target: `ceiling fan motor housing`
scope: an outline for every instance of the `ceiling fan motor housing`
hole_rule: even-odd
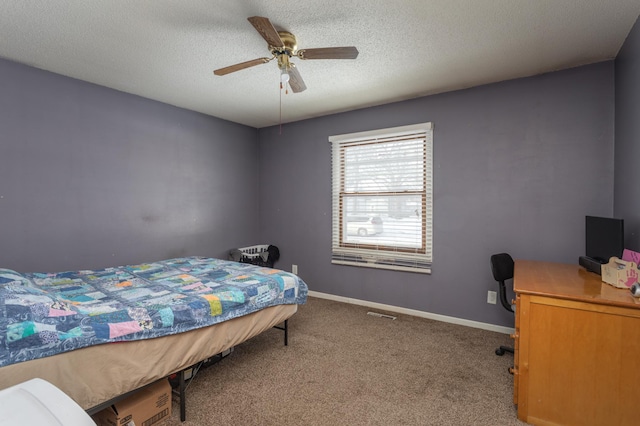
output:
[[[282,40],[283,46],[279,47],[269,46],[269,49],[273,55],[278,56],[285,54],[290,57],[295,56],[297,49],[297,41],[295,37],[292,33],[285,31],[278,31],[278,34]]]
[[[284,46],[280,47],[269,46],[269,49],[274,56],[278,58],[278,66],[281,70],[285,70],[289,69],[291,65],[289,59],[296,54],[297,48],[297,41],[295,37],[292,33],[285,31],[277,31]]]

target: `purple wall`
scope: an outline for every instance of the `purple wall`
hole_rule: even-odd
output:
[[[615,61],[615,113],[615,173],[614,210],[615,216],[625,219],[626,247],[640,252],[640,188],[638,183],[640,174],[640,27],[639,19],[628,36]]]
[[[584,215],[613,215],[614,63],[609,62],[314,119],[275,127],[257,130],[0,59],[0,266],[25,271],[51,271],[101,267],[195,254],[224,257],[229,248],[264,242],[279,245],[283,257],[277,266],[289,270],[294,262],[311,290],[501,325],[512,326],[513,317],[498,305],[486,304],[486,290],[497,290],[489,269],[489,255],[506,250],[515,257],[575,263],[584,250]],[[434,122],[434,274],[430,275],[330,265],[331,226],[330,135],[424,122]],[[638,109],[637,82],[633,82],[636,94],[629,103],[632,116]],[[637,68],[637,27],[630,57]],[[637,130],[625,132],[630,141]]]
[[[487,290],[498,290],[490,272],[489,259],[491,254],[506,251],[519,258],[575,263],[584,252],[584,215],[610,216],[613,212],[614,63],[609,62],[334,115],[285,125],[280,135],[278,127],[260,129],[260,176],[264,186],[260,192],[261,240],[278,245],[281,250],[280,268],[290,270],[292,264],[298,264],[300,276],[316,291],[488,323],[512,326],[514,317],[500,306],[486,304]],[[339,134],[425,122],[434,122],[434,263],[432,275],[334,265],[330,263],[331,237],[331,164],[329,136]]]
[[[257,130],[247,127],[0,59],[0,228],[0,266],[21,271],[53,271],[94,268],[156,260],[185,255],[201,255],[225,257],[228,249],[256,243],[258,209],[257,192],[258,171]]]

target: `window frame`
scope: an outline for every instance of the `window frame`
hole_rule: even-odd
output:
[[[431,273],[433,253],[433,125],[430,121],[412,125],[339,135],[329,136],[332,147],[332,264],[358,266],[425,273]],[[345,188],[345,176],[349,173],[346,168],[345,153],[349,148],[389,142],[401,142],[415,139],[421,140],[423,144],[422,181],[422,188],[418,190],[402,191],[393,190],[372,192],[362,191],[348,192]],[[345,241],[347,211],[345,207],[345,199],[349,197],[383,196],[389,197],[415,195],[421,197],[421,248],[413,248],[397,245],[370,244]]]

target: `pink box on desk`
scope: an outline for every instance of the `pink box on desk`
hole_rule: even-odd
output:
[[[640,264],[640,253],[631,250],[625,249],[623,251],[622,260],[636,263],[636,265]]]

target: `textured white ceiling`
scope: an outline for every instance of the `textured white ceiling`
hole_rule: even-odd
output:
[[[321,1],[137,0],[1,0],[0,5],[0,56],[50,71],[258,128],[280,123],[280,106],[283,123],[369,106],[582,65],[614,58],[640,13],[640,0],[325,0]],[[278,29],[291,31],[298,39],[299,48],[355,45],[360,53],[356,60],[294,60],[308,88],[300,94],[280,94],[278,71],[275,61],[221,77],[212,75],[214,69],[270,55],[263,39],[246,19],[251,16],[267,16]]]

